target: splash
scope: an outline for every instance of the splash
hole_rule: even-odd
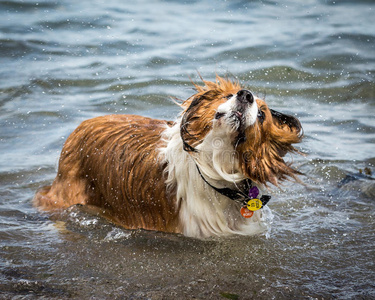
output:
[[[272,225],[274,217],[274,215],[271,210],[268,206],[264,206],[263,209],[262,213],[262,217],[261,219],[266,229],[264,233],[265,237],[268,239],[270,238]]]

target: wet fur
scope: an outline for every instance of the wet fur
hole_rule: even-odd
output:
[[[200,237],[228,234],[252,234],[262,230],[261,214],[258,210],[252,219],[245,219],[240,216],[238,204],[214,191],[205,184],[195,168],[197,164],[214,184],[232,187],[247,177],[260,186],[269,183],[276,185],[287,178],[294,178],[299,173],[283,160],[283,155],[296,149],[291,145],[300,141],[302,129],[299,122],[296,118],[270,110],[263,100],[257,99],[257,106],[264,111],[266,117],[263,124],[257,123],[242,133],[242,137],[223,136],[224,143],[218,147],[212,147],[215,140],[213,129],[213,120],[217,107],[226,101],[228,96],[236,94],[241,88],[238,83],[217,77],[217,82],[204,81],[204,86],[195,85],[197,93],[181,104],[183,111],[175,123],[132,115],[113,115],[100,117],[85,121],[71,134],[65,143],[61,153],[57,175],[52,185],[39,190],[34,197],[34,204],[41,209],[48,211],[63,209],[76,204],[95,206],[114,222],[128,229],[140,228],[185,234],[189,236]],[[226,151],[236,154],[234,160],[232,156],[227,158],[219,154]],[[199,153],[191,150],[197,148]]]

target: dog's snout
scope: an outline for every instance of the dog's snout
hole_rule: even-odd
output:
[[[237,98],[240,102],[252,104],[254,102],[254,98],[251,92],[247,90],[243,89],[244,90],[240,90],[237,94]]]

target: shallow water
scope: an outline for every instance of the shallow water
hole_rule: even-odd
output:
[[[375,96],[374,77],[375,65],[374,2],[366,1],[277,1],[138,1],[134,3],[123,1],[9,1],[0,2],[0,298],[30,299],[39,298],[152,299],[187,298],[210,299],[333,299],[375,299],[375,228],[374,224],[375,196],[374,166],[375,118]],[[270,230],[266,235],[212,239],[201,241],[177,235],[140,231],[126,231],[88,213],[84,208],[74,207],[56,217],[39,214],[30,203],[37,188],[53,181],[58,157],[65,139],[82,120],[107,113],[130,113],[172,120],[179,111],[169,97],[185,99],[192,94],[190,80],[199,81],[197,71],[206,79],[214,79],[215,74],[234,76],[260,96],[264,96],[272,108],[297,115],[304,127],[305,139],[299,148],[308,155],[290,158],[307,175],[301,178],[307,185],[288,184],[272,191],[273,198],[269,206],[274,216]]]

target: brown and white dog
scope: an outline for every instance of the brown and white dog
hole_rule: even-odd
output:
[[[58,173],[52,185],[40,189],[34,197],[34,202],[40,209],[48,211],[64,208],[77,204],[94,206],[114,222],[128,229],[138,228],[177,233],[199,238],[215,235],[240,234],[254,234],[262,230],[262,210],[257,210],[251,218],[242,218],[240,211],[242,204],[221,193],[219,189],[233,191],[244,189],[244,182],[261,187],[271,183],[275,185],[288,178],[296,179],[298,172],[282,159],[287,152],[298,152],[291,144],[300,142],[302,135],[302,127],[296,118],[269,109],[266,103],[235,82],[217,77],[216,82],[204,81],[204,86],[195,85],[197,92],[181,104],[183,111],[175,122],[154,119],[133,115],[108,115],[84,121],[69,137],[64,145],[59,162]]]

